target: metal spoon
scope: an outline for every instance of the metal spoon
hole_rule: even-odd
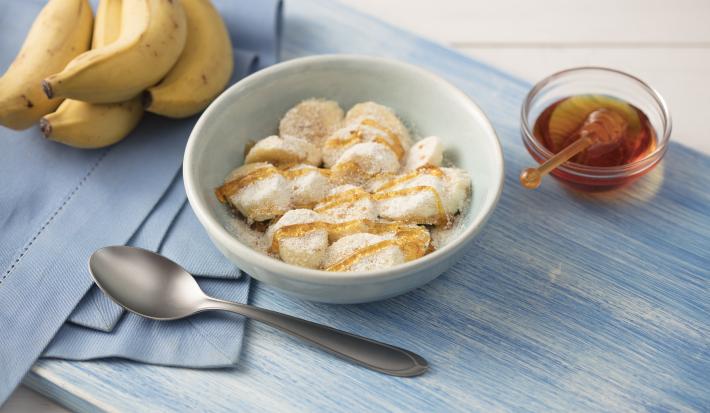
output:
[[[93,253],[89,260],[89,268],[93,278],[101,290],[122,307],[141,316],[157,320],[175,320],[208,310],[226,310],[259,321],[317,345],[337,355],[374,370],[391,375],[405,377],[415,376],[424,373],[428,367],[427,361],[413,352],[291,316],[247,305],[220,300],[207,296],[200,288],[193,276],[173,261],[151,251],[127,246],[113,246],[100,249]]]

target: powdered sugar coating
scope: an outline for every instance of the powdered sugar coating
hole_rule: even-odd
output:
[[[472,183],[471,178],[467,171],[459,168],[440,168],[445,175],[444,180],[444,195],[443,199],[445,208],[448,214],[454,214],[458,212],[462,212],[468,203],[467,200],[472,192]]]
[[[290,185],[292,200],[292,206],[296,208],[310,207],[325,198],[332,187],[330,179],[319,169],[310,165],[301,164],[291,168],[286,171],[287,177],[291,171],[300,171],[292,177],[288,177],[288,181]]]
[[[228,197],[229,203],[245,216],[249,222],[256,221],[263,221],[271,219],[287,211],[290,207],[291,195],[290,190],[284,177],[276,172],[263,178],[250,183]],[[245,165],[232,171],[228,177],[227,182],[240,179],[257,170],[272,167],[271,165],[259,163]]]
[[[290,165],[298,163],[305,163],[316,166],[320,165],[322,158],[320,149],[307,140],[288,135],[281,137],[274,135],[258,141],[249,151],[245,158],[245,164],[260,162],[267,162],[277,166]]]
[[[332,167],[337,161],[345,150],[359,141],[353,139],[353,134],[357,133],[357,127],[353,126],[346,126],[335,131],[335,132],[325,139],[322,151],[323,163],[326,168]]]
[[[378,213],[375,205],[369,193],[360,187],[348,184],[339,186],[331,190],[328,198],[323,202],[316,204],[314,210],[328,217],[329,221],[337,223],[363,219],[368,220],[373,220],[377,219]],[[332,196],[342,193],[342,197],[333,199]],[[329,203],[328,199],[332,199]]]
[[[424,166],[440,166],[443,159],[443,145],[439,137],[431,136],[414,143],[408,152],[404,163],[403,172],[410,172],[418,169]]]
[[[358,233],[346,236],[334,242],[326,251],[323,263],[323,267],[327,268],[336,264],[344,260],[363,248],[384,241],[392,239],[392,236],[366,233]],[[347,269],[349,271],[369,271],[377,269],[383,269],[406,262],[405,256],[397,245],[390,245],[371,254],[365,254]]]
[[[349,124],[359,119],[365,118],[371,118],[373,119],[399,136],[405,149],[408,149],[411,145],[412,141],[408,130],[401,121],[395,114],[393,110],[383,105],[370,101],[356,104],[348,111],[345,117],[345,123]]]
[[[282,227],[297,224],[305,224],[322,221],[324,217],[310,209],[294,209],[289,211],[288,211],[275,222],[270,225],[265,234],[267,242],[270,244],[272,243],[274,234]]]
[[[226,183],[240,179],[260,169],[269,168],[273,166],[266,162],[257,162],[243,165],[232,170],[227,176],[224,181]]]
[[[443,180],[438,176],[426,174],[422,174],[411,179],[390,187],[385,190],[375,193],[388,196],[376,200],[376,205],[380,216],[387,219],[420,224],[434,224],[442,220],[442,213],[444,189]],[[431,189],[414,191],[410,193],[403,193],[406,188],[430,188]]]
[[[328,244],[328,231],[322,228],[311,228],[297,236],[292,236],[277,238],[279,257],[285,262],[309,268],[319,268],[323,260]],[[316,222],[321,222],[323,218],[318,214],[313,211],[306,209],[294,209],[286,213],[275,223],[270,226],[266,233],[266,239],[268,244],[273,245],[274,239],[282,228],[297,224],[308,224]]]
[[[363,117],[355,119],[344,127],[336,131],[325,140],[323,148],[323,159],[325,167],[332,167],[347,149],[358,143],[380,141],[391,148],[398,148],[400,152],[404,151],[406,147],[401,138],[393,134],[385,128],[381,128],[379,124],[370,122],[370,118]]]
[[[249,247],[263,254],[269,254],[269,244],[264,233],[251,228],[243,219],[237,218],[233,218],[230,223],[228,230],[235,235],[238,240]]]
[[[396,156],[387,146],[374,142],[366,142],[353,145],[346,150],[332,167],[333,172],[344,181],[359,182],[365,182],[371,177],[383,173],[394,173],[398,171],[400,167],[399,161]]]
[[[281,120],[279,126],[279,134],[298,137],[309,141],[318,147],[321,147],[324,139],[329,136],[336,130],[341,127],[343,120],[343,111],[337,102],[331,100],[317,99],[309,99],[299,103],[288,111]]]

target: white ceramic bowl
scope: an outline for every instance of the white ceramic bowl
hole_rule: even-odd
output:
[[[189,201],[197,217],[218,249],[230,260],[251,276],[267,284],[303,299],[333,303],[356,303],[377,300],[401,294],[429,282],[445,271],[459,259],[493,211],[502,190],[503,180],[503,157],[495,131],[481,109],[466,95],[436,75],[411,65],[380,58],[345,55],[325,55],[297,59],[278,64],[249,76],[231,87],[212,103],[200,118],[190,136],[184,158],[184,180]],[[442,248],[417,260],[390,269],[368,272],[333,273],[294,266],[254,251],[240,242],[225,229],[230,219],[227,209],[217,201],[213,191],[232,169],[242,164],[245,142],[276,134],[280,118],[292,106],[312,96],[337,100],[345,110],[359,102],[372,100],[390,107],[411,127],[415,136],[437,135],[443,139],[448,159],[471,174],[473,185],[472,203],[460,233]]]

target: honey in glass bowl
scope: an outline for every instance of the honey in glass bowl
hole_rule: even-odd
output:
[[[570,161],[578,164],[597,167],[608,167],[625,165],[641,159],[653,151],[656,146],[656,136],[648,118],[641,110],[626,102],[612,97],[599,95],[578,95],[559,100],[547,107],[535,121],[533,132],[534,136],[551,152],[556,154],[579,138],[575,133],[591,113],[602,108],[613,111],[620,115],[626,121],[623,136],[611,145],[594,145],[574,156]]]
[[[534,159],[541,164],[545,162],[580,138],[580,131],[595,111],[612,111],[621,124],[610,126],[623,128],[623,134],[611,144],[590,146],[550,172],[553,177],[574,188],[586,191],[604,191],[618,188],[634,181],[654,168],[665,153],[670,135],[671,124],[667,106],[659,94],[644,82],[630,75],[611,69],[591,67],[584,67],[559,72],[541,81],[532,89],[523,105],[521,116],[521,130],[524,144]]]

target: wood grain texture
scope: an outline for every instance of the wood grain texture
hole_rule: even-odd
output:
[[[548,181],[538,192],[526,192],[516,184],[517,172],[531,161],[521,146],[518,131],[519,105],[531,85],[439,46],[322,0],[304,0],[287,4],[284,38],[284,58],[316,53],[343,52],[378,54],[413,62],[441,74],[474,98],[491,118],[503,144],[507,174],[506,187],[495,214],[469,250],[468,257],[431,284],[403,296],[381,302],[354,306],[333,306],[299,301],[257,284],[252,297],[253,304],[304,317],[412,349],[428,357],[433,370],[416,379],[396,379],[350,365],[256,323],[249,323],[242,360],[237,368],[206,371],[147,366],[118,360],[86,363],[42,360],[33,369],[25,383],[78,411],[403,411],[706,411],[710,405],[710,359],[708,291],[710,260],[710,197],[707,188],[710,158],[674,144],[662,166],[624,193],[609,197],[573,194]]]

